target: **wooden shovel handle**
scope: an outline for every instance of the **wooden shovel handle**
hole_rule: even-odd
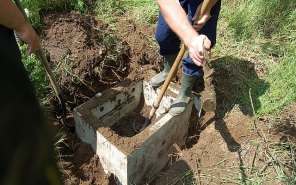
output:
[[[210,10],[212,6],[210,6],[211,2],[211,0],[204,0],[201,8],[198,14],[198,15],[194,21],[197,21],[202,18],[203,14],[204,16],[206,12]]]
[[[176,70],[177,70],[180,63],[181,62],[186,50],[185,46],[183,44],[181,48],[181,49],[178,54],[174,62],[173,66],[172,66],[168,75],[161,89],[160,93],[159,93],[157,98],[153,105],[149,115],[149,119],[151,119],[155,113],[157,109],[159,106],[164,94],[167,89],[168,86],[174,75]]]

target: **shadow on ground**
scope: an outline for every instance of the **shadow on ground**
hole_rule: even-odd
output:
[[[259,99],[259,97],[265,93],[269,87],[268,83],[258,77],[254,68],[254,64],[249,61],[243,60],[238,59],[230,56],[225,57],[219,58],[211,62],[212,67],[215,71],[213,79],[213,83],[215,87],[217,106],[215,112],[215,116],[199,127],[200,132],[204,130],[207,126],[215,121],[215,129],[218,130],[221,135],[227,144],[229,151],[234,152],[238,151],[241,145],[233,138],[228,129],[224,119],[231,110],[237,105],[245,115],[253,116],[254,114],[261,106]],[[200,86],[203,82],[203,79],[200,78],[198,83]],[[201,119],[204,114],[204,112],[202,112]]]

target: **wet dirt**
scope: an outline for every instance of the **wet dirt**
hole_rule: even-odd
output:
[[[249,176],[253,173],[248,169],[243,169],[244,164],[260,168],[264,167],[267,161],[264,151],[259,151],[252,142],[263,139],[261,132],[268,133],[268,139],[279,144],[283,138],[287,141],[295,141],[295,119],[296,109],[294,105],[282,113],[278,120],[279,128],[271,128],[267,118],[260,118],[254,121],[251,112],[238,105],[234,95],[241,91],[235,83],[233,70],[243,70],[254,76],[261,76],[254,65],[248,61],[244,61],[228,56],[221,56],[213,50],[212,67],[216,69],[212,81],[215,88],[217,106],[215,112],[202,112],[200,119],[194,107],[191,115],[189,128],[185,146],[177,148],[177,152],[170,155],[170,160],[163,170],[145,184],[221,184],[241,179],[245,176]],[[119,17],[115,26],[121,31],[116,33],[109,25],[92,15],[78,13],[73,11],[66,13],[47,12],[41,15],[41,25],[39,34],[51,66],[54,70],[57,80],[66,99],[69,120],[73,120],[73,109],[88,100],[96,94],[114,86],[125,79],[137,80],[144,77],[148,77],[153,74],[146,72],[152,69],[156,72],[160,71],[163,65],[161,58],[158,54],[158,46],[149,41],[154,37],[155,28],[147,25],[137,25],[131,20]],[[49,117],[56,131],[61,129],[66,135],[66,139],[59,147],[59,157],[57,161],[62,172],[63,181],[67,185],[82,185],[86,184],[103,185],[112,185],[116,183],[112,174],[105,174],[98,158],[90,146],[82,142],[75,133],[70,133],[59,124],[57,119]],[[200,95],[205,86],[202,76],[195,82],[193,90],[195,94]],[[227,58],[229,62],[220,65],[221,58]],[[122,134],[128,136],[134,133],[133,129]],[[58,108],[54,108],[51,112],[59,114]],[[57,99],[51,103],[57,107]],[[269,172],[273,173],[272,168],[268,168]],[[256,151],[258,155],[254,158]]]

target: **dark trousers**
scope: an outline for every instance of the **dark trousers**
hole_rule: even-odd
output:
[[[180,44],[181,42],[179,38],[169,27],[160,12],[159,14],[157,27],[155,37],[160,47],[159,51],[160,55],[172,55],[178,53],[180,49]],[[198,31],[199,34],[203,34],[207,36],[211,41],[211,48],[216,44],[216,37],[217,23],[221,5],[221,0],[214,5],[211,11],[211,17],[203,27],[202,29]],[[202,1],[203,0],[178,0],[188,16],[188,19],[192,25],[193,23],[192,18],[195,13],[197,8]],[[195,65],[188,55],[183,59],[182,64],[184,73],[193,76],[198,76],[203,68]]]
[[[53,136],[49,129],[49,125],[35,95],[35,91],[21,60],[21,54],[17,45],[13,31],[1,25],[0,26],[0,145],[1,149],[0,156],[0,184],[61,184],[54,156],[53,143]]]

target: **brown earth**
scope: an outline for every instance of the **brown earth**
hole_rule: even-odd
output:
[[[171,154],[171,159],[162,171],[157,174],[155,178],[144,184],[225,184],[244,183],[247,178],[251,178],[254,171],[263,173],[274,174],[274,170],[271,166],[272,156],[268,150],[295,140],[296,133],[295,124],[296,109],[294,104],[282,112],[277,118],[261,117],[254,120],[252,112],[240,105],[235,97],[241,91],[235,83],[235,70],[243,70],[252,76],[260,77],[264,71],[258,64],[228,56],[221,56],[213,50],[211,63],[216,72],[214,76],[214,83],[217,99],[217,107],[216,112],[202,113],[201,118],[197,117],[197,112],[193,107],[186,144],[175,153]],[[117,33],[112,27],[93,16],[76,12],[64,13],[54,13],[46,12],[41,17],[40,37],[48,58],[56,76],[67,104],[68,115],[68,121],[73,122],[73,109],[88,100],[96,94],[114,86],[125,79],[137,80],[152,74],[145,72],[152,69],[156,72],[160,71],[163,65],[161,58],[158,54],[158,47],[151,40],[154,36],[155,28],[150,26],[136,24],[132,21],[119,16],[116,26]],[[59,144],[58,151],[60,156],[57,160],[62,172],[63,181],[68,185],[83,184],[111,185],[116,183],[113,176],[109,174],[105,174],[98,158],[92,149],[88,144],[81,142],[77,135],[68,131],[59,124],[58,119],[50,117],[56,131],[61,129],[66,135],[65,141]],[[199,78],[195,84],[194,89],[195,94],[200,95],[204,88],[203,78]],[[55,108],[49,112],[59,115],[60,110]],[[256,142],[262,142],[266,147],[257,147]],[[274,120],[279,123],[277,128],[271,126]],[[53,105],[58,108],[58,101],[54,100]],[[222,59],[228,61],[223,64],[219,63]],[[282,159],[289,157],[283,154]],[[256,102],[257,97],[251,97]],[[292,170],[287,168],[287,174]],[[179,77],[175,81],[179,84]],[[272,183],[277,182],[273,178]]]

